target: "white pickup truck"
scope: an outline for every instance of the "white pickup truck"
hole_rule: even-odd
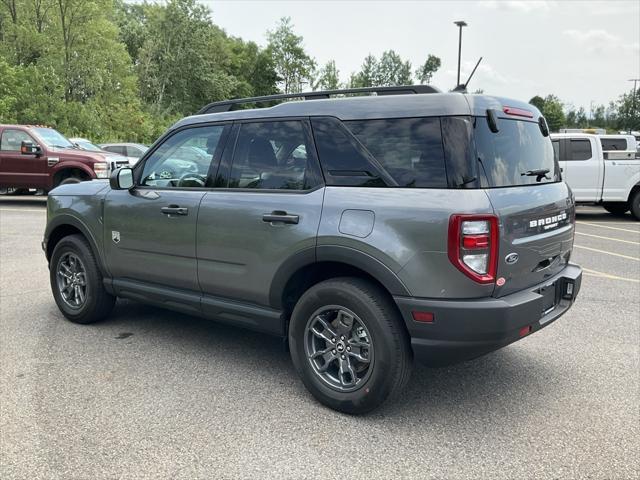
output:
[[[596,135],[577,133],[561,133],[551,135],[554,151],[563,173],[563,178],[573,191],[577,203],[602,205],[609,212],[615,214],[623,214],[630,210],[636,220],[640,220],[640,158],[636,158],[635,151],[627,150],[603,151],[601,136]]]

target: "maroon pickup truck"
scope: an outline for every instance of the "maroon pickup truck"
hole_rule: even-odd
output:
[[[79,149],[65,137],[54,129],[41,126],[19,125],[0,125],[0,189],[40,189],[47,192],[61,184],[74,183],[99,178],[108,178],[113,169],[128,165],[128,160],[124,157],[113,157],[107,153],[103,154]]]

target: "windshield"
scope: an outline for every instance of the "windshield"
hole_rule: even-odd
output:
[[[33,129],[37,134],[44,142],[48,146],[52,147],[67,148],[74,148],[74,145],[65,137],[54,129],[38,127]]]
[[[499,119],[498,124],[499,132],[493,133],[490,129],[486,117],[476,117],[474,128],[477,157],[480,164],[481,180],[482,187],[503,187],[547,183],[560,181],[559,168],[551,141],[548,137],[544,137],[537,122],[506,119]]]
[[[84,150],[98,152],[104,152],[101,148],[96,145],[84,140],[80,141],[77,140],[75,143],[82,149]]]

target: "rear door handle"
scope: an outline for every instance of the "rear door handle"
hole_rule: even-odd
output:
[[[181,215],[185,216],[188,215],[188,208],[184,207],[180,207],[176,205],[170,205],[161,208],[161,212],[166,215]]]
[[[289,214],[285,211],[274,211],[269,214],[264,214],[262,218],[263,221],[268,223],[277,222],[291,224],[299,224],[299,215],[293,215]]]

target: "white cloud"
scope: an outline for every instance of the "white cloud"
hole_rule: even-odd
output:
[[[528,13],[536,11],[549,11],[552,7],[556,5],[556,1],[540,0],[530,0],[528,1],[520,0],[500,1],[494,0],[486,0],[478,2],[480,6],[485,8],[494,9],[504,8],[522,13]]]
[[[585,31],[571,29],[563,31],[563,35],[567,36],[580,46],[591,52],[601,53],[609,50],[609,52],[619,50],[636,52],[640,51],[640,45],[637,43],[625,43],[622,38],[618,36],[601,29],[593,29]]]

